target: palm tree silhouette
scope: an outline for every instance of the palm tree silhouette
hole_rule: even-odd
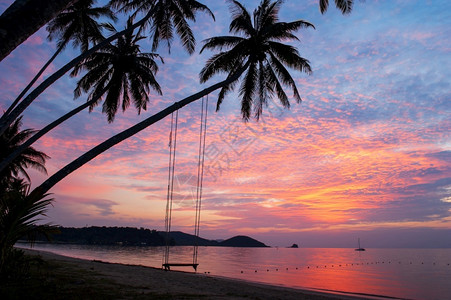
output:
[[[80,47],[82,53],[89,49],[89,45],[97,43],[104,39],[101,30],[105,25],[100,24],[95,20],[102,17],[106,17],[116,21],[116,18],[112,10],[108,7],[93,7],[96,0],[79,0],[63,11],[52,20],[46,28],[49,33],[48,38],[50,41],[57,40],[57,50],[14,101],[3,115],[2,119],[6,118],[7,116],[43,73],[59,54],[63,51],[70,41],[72,41],[74,48]]]
[[[106,94],[105,100],[103,106],[103,111],[107,114],[109,123],[113,121],[122,97],[122,109],[125,110],[129,105],[131,99],[139,114],[142,109],[146,110],[149,99],[149,94],[151,88],[161,95],[161,89],[154,76],[158,70],[158,66],[154,59],[160,56],[153,53],[142,53],[137,42],[145,37],[130,32],[116,40],[116,45],[110,45],[95,53],[86,59],[80,64],[75,67],[71,75],[76,76],[81,70],[89,70],[78,82],[75,92],[75,97],[79,97],[82,92],[86,92],[92,89],[87,102],[74,109],[48,125],[32,136],[7,156],[3,156],[0,165],[0,173],[4,168],[8,168],[9,164],[25,150],[40,138],[54,128],[74,115],[88,107],[93,108],[101,101],[103,95]],[[131,26],[131,20],[129,20],[127,25]]]
[[[103,106],[103,112],[107,114],[108,122],[113,122],[119,106],[121,106],[123,111],[127,110],[131,100],[140,114],[141,110],[146,110],[149,99],[150,87],[161,95],[162,91],[154,76],[158,70],[158,66],[153,58],[159,58],[163,61],[159,55],[155,53],[141,53],[138,41],[146,38],[138,33],[135,35],[130,32],[123,36],[119,37],[115,45],[109,45],[90,56],[72,70],[71,76],[77,76],[80,71],[86,70],[88,71],[78,82],[75,91],[75,97],[79,97],[82,92],[87,92],[92,89],[88,99],[97,99],[90,106],[91,110],[97,105],[103,94],[107,93]],[[132,19],[129,19],[127,25],[132,26]],[[122,97],[122,106],[120,104]]]
[[[2,188],[8,184],[12,178],[22,175],[30,182],[30,177],[26,170],[28,168],[33,168],[46,174],[45,161],[49,158],[46,154],[31,147],[26,147],[23,151],[12,160],[0,173],[0,187]],[[19,147],[32,135],[36,132],[31,129],[20,130],[22,123],[20,116],[0,137],[0,143],[2,146],[0,149],[0,159],[3,160],[7,157]]]
[[[277,14],[282,1],[276,1],[272,3],[268,0],[263,0],[256,11],[253,28],[260,28],[258,24],[264,24],[268,26],[262,26],[263,31],[259,31],[260,35],[254,44],[257,35],[252,35],[238,47],[232,47],[237,51],[243,51],[243,55],[237,53],[229,58],[237,58],[231,60],[227,70],[225,64],[218,64],[218,71],[225,70],[229,72],[226,79],[177,102],[163,110],[101,143],[67,165],[49,178],[34,190],[32,194],[38,197],[46,192],[69,174],[113,146],[130,137],[186,105],[205,96],[218,89],[223,93],[228,92],[246,71],[248,71],[244,77],[241,91],[242,103],[247,100],[249,108],[257,96],[271,94],[274,90],[276,95],[284,97],[281,91],[281,86],[277,86],[277,82],[270,82],[276,78],[280,78],[283,83],[288,83],[296,94],[297,90],[284,72],[280,67],[271,66],[277,74],[272,74],[266,65],[276,61],[272,56],[278,59],[281,63],[309,73],[310,69],[306,60],[299,57],[295,48],[287,46],[265,46],[266,52],[256,48],[262,44],[257,42],[272,40],[271,35],[277,40],[294,39],[292,32],[302,27],[314,26],[304,21],[298,21],[287,23],[278,21]],[[234,15],[231,25],[231,31],[241,28],[239,22],[244,22],[249,14],[239,2],[233,0],[234,6],[232,13],[238,9],[241,13]],[[206,79],[217,72],[213,71],[214,62],[218,57],[214,56],[207,63],[206,68],[201,72],[200,77]],[[265,71],[270,80],[267,84],[261,85],[260,75],[251,76],[257,69],[253,64],[258,66],[258,72]],[[221,48],[220,43],[213,47],[213,39],[208,39],[204,47],[215,48]],[[255,95],[255,90],[252,80],[259,83],[263,90]],[[245,109],[243,114],[244,120],[249,115]],[[264,100],[258,99],[257,104],[264,103]],[[263,56],[267,57],[268,62],[259,62],[264,60]],[[260,109],[260,105],[257,109],[257,116]],[[266,37],[266,29],[270,32]],[[231,46],[238,44],[232,42]],[[302,64],[297,67],[297,63]],[[207,72],[210,68],[212,72]]]
[[[293,91],[293,95],[296,101],[300,102],[301,98],[293,79],[284,65],[303,72],[310,74],[311,70],[308,60],[301,57],[295,47],[279,42],[299,39],[292,33],[300,28],[315,27],[311,24],[302,20],[287,23],[279,22],[278,15],[282,1],[276,1],[272,3],[268,0],[263,0],[258,8],[254,11],[253,18],[243,5],[236,1],[232,1],[232,9],[233,19],[230,25],[230,32],[241,35],[215,37],[206,40],[201,52],[205,49],[227,49],[211,57],[200,73],[201,82],[205,82],[217,73],[228,73],[229,78],[238,72],[243,66],[247,66],[239,91],[241,99],[241,111],[244,120],[249,120],[253,107],[254,116],[258,119],[263,111],[263,107],[275,93],[283,106],[288,108],[290,104],[287,96],[283,89],[282,85],[289,86]],[[227,93],[231,91],[239,79],[225,85],[220,89],[217,105],[218,110]]]

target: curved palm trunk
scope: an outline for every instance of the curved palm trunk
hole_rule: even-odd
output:
[[[101,42],[72,60],[49,77],[44,81],[37,87],[12,110],[10,114],[5,117],[4,120],[0,120],[0,135],[4,133],[4,132],[16,118],[20,116],[27,107],[47,88],[71,69],[77,64],[90,55],[96,51],[100,49],[112,41],[125,34],[132,31],[136,28],[144,24],[150,17],[153,12],[151,9],[145,17],[130,27],[119,32],[106,39]]]
[[[65,121],[96,102],[107,90],[107,87],[99,94],[101,95],[85,103],[74,109],[48,125],[36,133],[25,142],[22,144],[13,152],[0,163],[0,172],[6,167],[17,157],[26,149],[47,133]]]
[[[40,70],[36,75],[31,81],[19,95],[2,116],[0,119],[0,122],[4,120],[8,115],[15,107],[17,104],[33,85],[47,68],[54,60],[57,57],[64,47],[65,46],[60,46],[57,50],[53,55]]]
[[[238,79],[241,75],[248,67],[250,63],[246,63],[243,67],[238,70],[234,75],[229,77],[225,80],[215,84],[201,91],[179,101],[133,126],[112,137],[93,148],[76,159],[61,169],[56,173],[50,177],[44,182],[33,190],[30,196],[37,197],[46,193],[55,185],[60,181],[73,172],[102,153],[117,144],[141,131],[186,105],[199,99],[218,89],[223,87]]]
[[[54,0],[50,1],[46,0],[17,0],[7,8],[0,17],[0,61],[6,57],[18,46],[22,43],[30,36],[55,17],[60,12],[71,4],[76,2],[79,0]]]

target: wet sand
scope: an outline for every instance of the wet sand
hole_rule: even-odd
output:
[[[253,299],[311,299],[315,300],[336,299],[369,299],[365,297],[327,293],[274,286],[200,274],[174,271],[165,271],[160,269],[135,265],[128,265],[86,260],[67,257],[43,251],[31,250],[24,250],[28,255],[40,255],[44,261],[65,267],[69,275],[74,269],[80,274],[84,274],[95,277],[97,281],[102,281],[103,287],[108,289],[108,284],[115,288],[119,285],[136,293],[144,296],[148,295],[150,299],[160,298],[171,299]],[[73,278],[80,284],[85,284],[84,278]]]

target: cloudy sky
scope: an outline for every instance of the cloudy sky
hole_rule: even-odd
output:
[[[311,63],[313,75],[292,72],[304,102],[298,104],[293,101],[290,110],[283,110],[276,99],[267,107],[260,121],[241,122],[237,93],[226,98],[219,112],[215,112],[217,93],[210,94],[201,229],[201,236],[207,238],[227,238],[238,234],[249,235],[271,245],[287,246],[296,243],[308,247],[354,247],[359,236],[366,247],[451,247],[451,41],[451,3],[446,0],[424,1],[388,0],[356,2],[352,15],[342,16],[333,5],[325,15],[320,15],[317,0],[288,1],[281,7],[280,21],[307,20],[317,28],[298,31],[299,43],[294,44]],[[66,226],[128,226],[164,229],[168,169],[170,121],[168,117],[101,155],[53,187],[54,206],[49,213],[50,222]],[[191,56],[182,50],[176,39],[169,54],[165,47],[157,51],[165,58],[157,75],[164,96],[152,94],[148,109],[140,114],[132,108],[118,114],[113,125],[108,123],[99,106],[91,113],[83,112],[53,131],[35,145],[52,157],[46,168],[52,174],[100,142],[187,96],[225,78],[219,75],[203,85],[199,84],[198,73],[213,52],[198,53],[203,40],[209,37],[228,34],[230,16],[227,1],[203,1],[215,14],[216,22],[201,13],[192,27],[198,43],[197,53]],[[199,100],[180,110],[173,220],[173,229],[193,233],[200,104]],[[0,107],[3,111],[55,50],[55,44],[46,40],[47,33],[43,28],[0,63]],[[66,75],[40,96],[24,115],[24,128],[40,128],[86,100],[85,95],[74,101],[73,90],[77,80]],[[44,78],[70,60],[79,51],[68,48],[45,73]],[[45,176],[32,171],[33,187],[43,182]],[[252,12],[259,1],[241,1]],[[0,13],[13,1],[0,0]],[[142,44],[144,53],[150,51],[147,39]]]

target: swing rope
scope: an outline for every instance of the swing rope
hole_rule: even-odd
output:
[[[176,156],[177,133],[178,125],[178,110],[177,110],[174,119],[174,113],[171,114],[171,128],[169,142],[169,150],[168,179],[167,204],[166,207],[165,224],[166,236],[165,245],[164,264],[168,264],[169,262],[170,233],[171,229],[172,214],[173,196],[174,180]]]
[[[206,140],[207,127],[208,107],[208,94],[204,106],[204,98],[202,98],[201,119],[200,125],[199,142],[198,167],[197,181],[196,202],[195,228],[194,234],[195,236],[195,243],[193,251],[193,264],[197,264],[198,250],[198,244],[200,228],[200,216],[202,200],[203,177],[204,173],[205,150]]]
[[[170,236],[172,216],[173,201],[175,172],[176,156],[177,133],[178,123],[178,110],[174,113],[171,114],[171,127],[169,139],[169,152],[168,175],[167,201],[165,218],[166,242],[163,260],[162,264],[165,270],[170,270],[170,266],[192,266],[196,271],[198,265],[197,261],[198,253],[198,247],[200,227],[200,218],[202,195],[204,168],[206,142],[208,102],[208,94],[205,101],[203,96],[202,98],[201,107],[201,115],[199,139],[199,147],[197,167],[197,175],[196,198],[195,204],[194,239],[193,259],[192,264],[180,263],[169,263],[170,245]]]

